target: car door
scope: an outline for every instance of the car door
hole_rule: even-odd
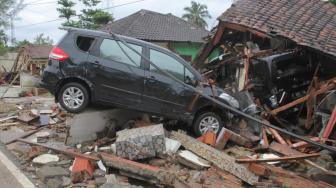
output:
[[[96,46],[94,55],[89,55],[89,61],[88,76],[93,82],[96,88],[95,95],[98,100],[109,102],[122,106],[134,108],[137,108],[141,102],[141,96],[144,85],[144,71],[142,63],[142,57],[130,49],[121,42],[113,39],[105,38],[100,40]],[[142,54],[143,48],[141,45],[128,42],[131,47]]]
[[[189,100],[186,99],[185,90],[186,89],[184,86],[168,76],[163,74],[153,66],[150,64],[145,72],[145,81],[143,97],[144,108],[152,112],[161,114],[166,116],[177,117],[183,116],[186,110]],[[161,51],[153,49],[149,49],[149,59],[157,66],[161,69],[169,73],[176,78],[184,82],[184,76],[185,66],[172,55],[165,51]]]

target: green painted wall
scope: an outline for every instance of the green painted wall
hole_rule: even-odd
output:
[[[203,44],[201,43],[182,42],[170,42],[169,45],[170,49],[179,54],[182,55],[192,56],[192,61],[195,58],[199,50],[201,50],[201,48]]]
[[[221,56],[220,49],[218,46],[217,48],[213,49],[213,50],[208,57],[209,62],[210,61],[215,58],[219,56],[220,54]]]

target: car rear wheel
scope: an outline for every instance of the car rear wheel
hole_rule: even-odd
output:
[[[193,128],[196,135],[196,136],[200,136],[208,131],[212,131],[216,133],[219,131],[222,125],[222,120],[220,116],[213,112],[204,112],[197,117],[194,122]]]
[[[89,97],[87,89],[81,84],[73,82],[72,82],[63,86],[60,91],[58,97],[60,103],[63,108],[67,111],[73,113],[78,113],[82,111],[88,105],[89,101]]]

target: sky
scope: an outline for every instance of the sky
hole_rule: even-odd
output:
[[[57,0],[25,0],[26,7],[19,13],[14,23],[15,29],[15,36],[18,41],[26,39],[32,41],[38,34],[43,33],[47,36],[51,37],[55,43],[64,35],[64,31],[58,29],[63,21],[64,20],[59,20],[57,9]],[[141,0],[143,1],[135,0],[103,0],[98,6],[102,8],[117,6],[122,4],[131,3],[129,4],[105,10],[113,14],[115,19],[120,19],[136,12],[142,9],[152,10],[161,13],[171,13],[176,16],[180,17],[184,14],[183,8],[191,4],[191,0]],[[231,6],[231,0],[195,0],[195,1],[208,6],[208,10],[212,18],[206,20],[208,24],[208,30],[217,25],[216,19],[228,8]],[[73,0],[79,4],[75,6],[78,13],[82,6],[78,0]],[[11,33],[8,29],[7,34]]]

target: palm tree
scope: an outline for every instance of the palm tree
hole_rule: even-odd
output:
[[[191,7],[185,7],[184,10],[186,12],[182,17],[182,18],[187,20],[187,21],[192,23],[202,28],[206,28],[207,26],[207,24],[205,20],[203,19],[207,18],[211,18],[211,17],[207,9],[207,6],[196,2],[194,1],[191,2]]]

